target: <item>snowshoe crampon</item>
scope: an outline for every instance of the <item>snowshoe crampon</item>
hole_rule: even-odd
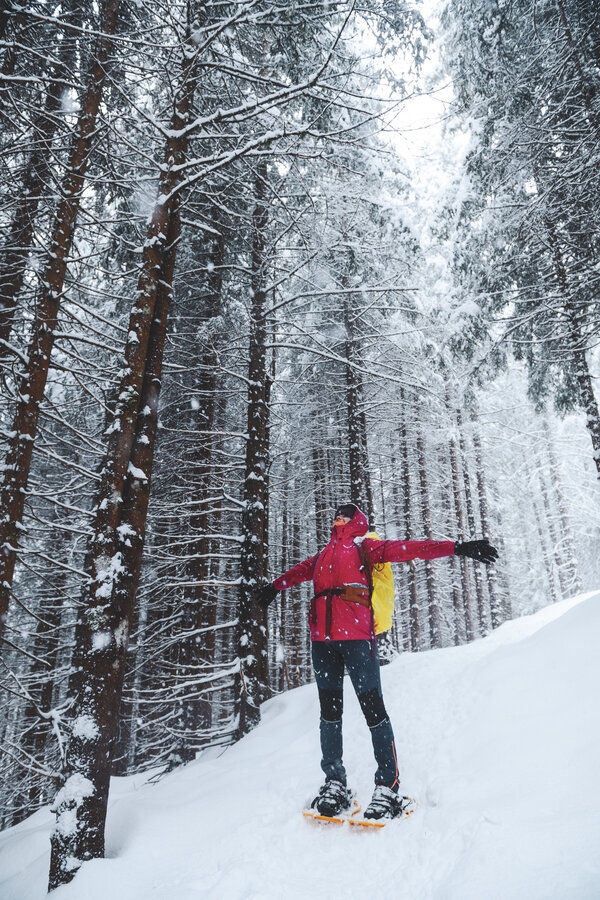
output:
[[[340,781],[333,779],[328,779],[321,787],[319,792],[310,805],[310,808],[316,810],[318,814],[329,818],[333,818],[343,815],[353,807],[355,794]]]
[[[331,817],[322,815],[315,809],[307,809],[303,810],[303,815],[307,818],[319,824],[324,824],[341,825],[348,824],[349,826],[376,829],[381,829],[392,822],[404,819],[410,816],[415,811],[416,805],[414,799],[407,797],[402,797],[402,809],[394,818],[374,819],[366,819],[360,815],[362,809],[360,805],[355,802],[352,809],[339,815]]]

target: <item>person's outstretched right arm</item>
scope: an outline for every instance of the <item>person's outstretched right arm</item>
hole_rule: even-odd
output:
[[[317,554],[303,561],[274,580],[274,582],[263,585],[258,591],[257,598],[259,603],[264,607],[268,607],[275,598],[278,592],[297,584],[312,580]]]

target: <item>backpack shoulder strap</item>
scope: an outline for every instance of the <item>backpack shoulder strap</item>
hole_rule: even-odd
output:
[[[374,587],[373,580],[373,572],[369,553],[362,540],[357,546],[363,570],[367,578],[369,593],[369,604],[371,616],[371,657],[375,657],[376,636],[375,635],[375,622],[373,600]]]
[[[359,555],[361,562],[361,566],[365,573],[367,580],[369,591],[369,599],[372,600],[373,590],[374,590],[372,568],[370,556],[362,541],[356,545],[358,550]]]
[[[322,550],[321,550],[316,553],[314,560],[313,567],[312,575],[314,580],[314,575],[316,568],[317,563],[320,556],[322,552]]]

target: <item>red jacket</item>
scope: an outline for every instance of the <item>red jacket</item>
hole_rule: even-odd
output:
[[[273,581],[276,590],[283,590],[299,583],[312,580],[315,595],[325,590],[339,588],[345,584],[364,585],[368,589],[367,577],[361,570],[361,561],[359,551],[354,539],[368,533],[368,524],[365,515],[358,509],[350,522],[342,526],[333,526],[331,541],[321,552],[299,564]],[[330,634],[326,636],[326,596],[318,597],[316,601],[316,622],[310,619],[311,637],[315,641],[369,639],[373,638],[370,608],[334,595],[331,604],[331,621]],[[454,541],[382,541],[366,538],[361,542],[368,552],[372,566],[379,563],[408,561],[416,558],[429,559],[454,555]]]

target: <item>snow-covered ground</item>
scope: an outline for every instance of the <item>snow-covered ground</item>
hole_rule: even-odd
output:
[[[265,706],[263,725],[225,753],[209,753],[154,785],[141,776],[114,780],[108,820],[106,859],[85,863],[73,883],[54,892],[53,900],[242,900],[319,900],[323,898],[408,898],[415,900],[594,900],[600,899],[600,779],[598,775],[600,667],[600,592],[569,600],[503,626],[494,634],[469,646],[404,656],[382,671],[386,702],[394,725],[405,792],[417,798],[419,808],[411,818],[371,832],[313,825],[299,811],[320,785],[317,692],[312,684],[272,700]],[[45,896],[52,815],[44,809],[20,825],[0,834],[0,897],[4,900],[36,900]],[[345,712],[345,760],[352,783],[365,803],[370,796],[373,765],[369,735],[349,684]]]

